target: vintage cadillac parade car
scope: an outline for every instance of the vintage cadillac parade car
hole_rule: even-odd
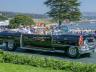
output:
[[[70,57],[75,58],[73,57],[78,57],[83,54],[87,54],[86,53],[90,55],[93,51],[94,53],[94,51],[96,47],[96,43],[95,36],[91,35],[87,35],[73,34],[68,33],[62,34],[61,35],[59,31],[58,30],[59,34],[52,33],[47,35],[43,35],[31,34],[26,34],[19,32],[14,32],[6,31],[2,31],[4,32],[0,32],[0,43],[4,46],[3,48],[4,50],[8,50],[12,51],[17,49],[16,48],[30,49],[33,50],[40,50],[51,51],[58,52],[62,52],[69,56]]]

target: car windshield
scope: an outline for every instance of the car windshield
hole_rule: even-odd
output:
[[[95,42],[95,39],[93,38],[89,38],[87,39],[88,43]]]

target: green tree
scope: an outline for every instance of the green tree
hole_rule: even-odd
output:
[[[76,21],[80,19],[80,14],[81,16],[80,9],[79,10],[80,3],[77,1],[79,0],[48,0],[45,2],[45,6],[46,5],[51,9],[48,13],[48,15],[54,19],[55,21],[59,22],[59,25],[61,25],[62,21],[66,20],[67,19],[70,21]]]
[[[9,27],[12,28],[17,28],[21,25],[25,26],[30,25],[34,25],[35,24],[32,18],[33,17],[22,15],[17,15],[12,19],[10,21]]]
[[[7,20],[8,20],[8,18],[4,16],[0,15],[0,21]]]

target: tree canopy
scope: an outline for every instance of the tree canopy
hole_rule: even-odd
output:
[[[23,15],[17,15],[12,19],[10,21],[9,27],[12,28],[17,28],[21,25],[27,26],[30,25],[34,25],[35,24],[33,20],[32,21],[32,17]]]
[[[46,5],[50,8],[50,12],[49,10],[48,15],[54,19],[54,20],[59,22],[59,24],[63,23],[61,22],[67,19],[70,21],[76,21],[80,19],[80,15],[81,15],[79,8],[80,4],[78,1],[79,0],[48,0],[45,2],[45,6]]]
[[[0,21],[7,20],[8,20],[8,18],[4,16],[0,15]]]

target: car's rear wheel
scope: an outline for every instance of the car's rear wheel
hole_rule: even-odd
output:
[[[11,51],[15,51],[17,47],[16,46],[15,42],[13,41],[8,41],[6,42],[5,43],[5,50]]]

